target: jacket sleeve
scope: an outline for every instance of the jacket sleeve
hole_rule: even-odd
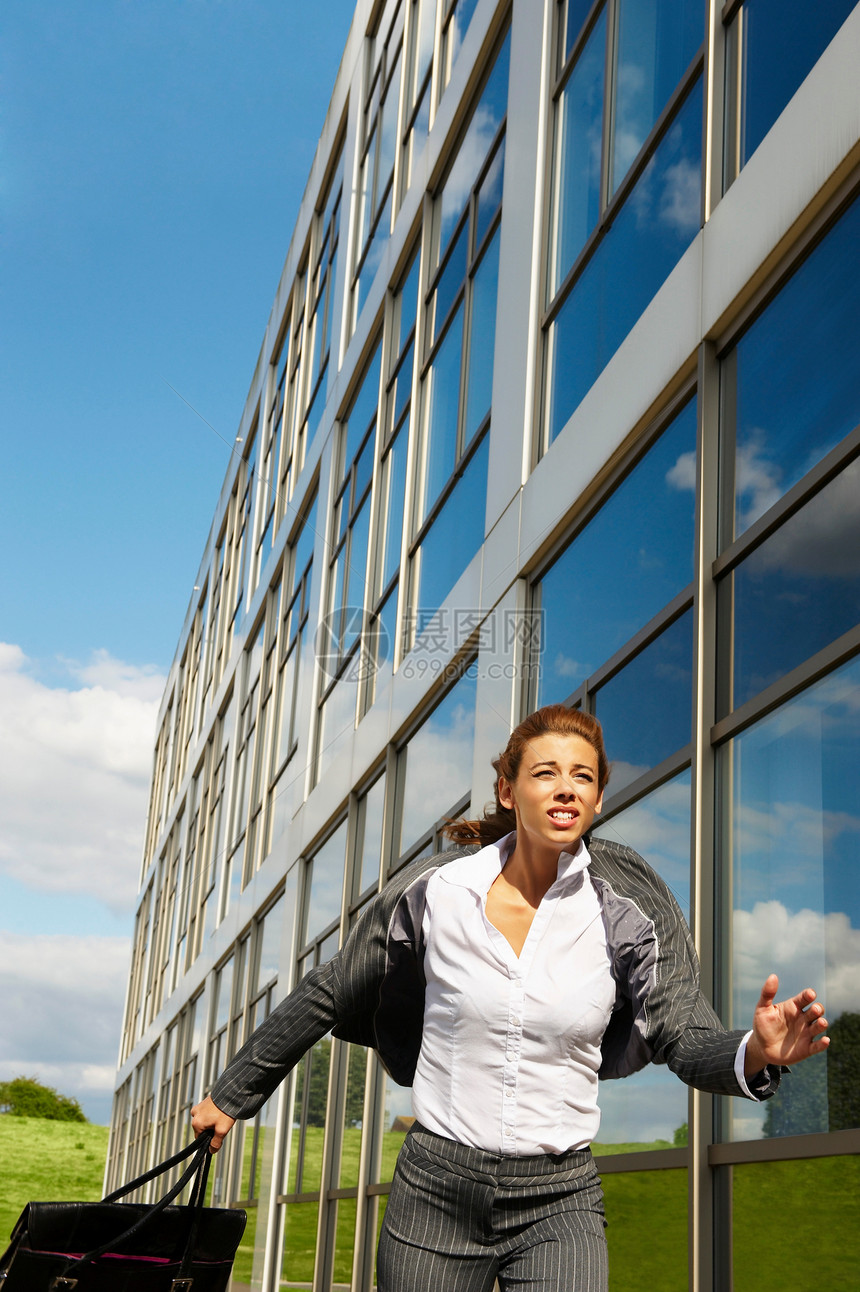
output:
[[[701,992],[699,963],[690,931],[676,902],[662,879],[633,850],[596,839],[590,849],[596,854],[603,887],[604,918],[620,1000],[603,1040],[601,1077],[624,1077],[650,1063],[665,1064],[686,1083],[708,1093],[739,1096],[746,1095],[733,1070],[744,1030],[727,1031]],[[770,1068],[750,1088],[756,1100],[767,1098],[777,1090],[780,1071]]]
[[[255,1115],[277,1087],[315,1042],[331,1030],[336,1021],[335,995],[333,989],[334,967],[331,961],[309,973],[296,988],[270,1014],[238,1052],[215,1083],[210,1093],[216,1106],[233,1118],[249,1118]]]
[[[216,1081],[210,1093],[215,1104],[229,1116],[240,1118],[252,1118],[304,1055],[317,1041],[330,1032],[340,1039],[366,1046],[377,1046],[376,1019],[389,957],[389,928],[393,913],[404,893],[417,876],[439,864],[439,859],[425,858],[405,868],[365,908],[342,948],[331,960],[311,971],[259,1026]]]

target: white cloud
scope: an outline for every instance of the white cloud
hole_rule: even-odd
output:
[[[762,984],[769,973],[776,972],[780,979],[779,1000],[810,986],[817,990],[831,1021],[845,1011],[860,1011],[860,929],[853,927],[845,912],[822,913],[808,909],[792,911],[778,900],[756,902],[751,911],[735,910],[733,917],[733,954],[737,987],[735,998],[738,1026],[744,1026],[751,1018]]]
[[[695,491],[696,485],[696,453],[694,449],[680,455],[676,461],[666,474],[666,480],[669,485],[680,491]]]
[[[857,499],[860,494],[860,461],[855,460],[827,487],[784,525],[762,546],[760,560],[763,569],[817,578],[853,577],[860,573],[860,550],[854,536],[856,532]]]
[[[22,1075],[34,1078],[80,1100],[86,1110],[98,1106],[101,1120],[106,1114],[105,1095],[113,1089],[130,952],[130,939],[113,937],[30,936],[0,931],[0,996],[4,1003],[0,1024],[0,1080]]]
[[[0,748],[0,871],[35,891],[93,895],[117,912],[130,908],[135,897],[145,821],[158,699],[166,680],[153,670],[126,665],[100,650],[87,664],[66,664],[67,672],[82,686],[54,689],[43,684],[19,647],[0,643],[0,710],[3,714],[4,739]]]
[[[762,429],[755,429],[750,433],[748,442],[737,449],[735,468],[735,484],[737,497],[744,502],[739,519],[738,532],[745,530],[777,501],[782,492],[779,467],[765,456],[764,444],[768,436]]]

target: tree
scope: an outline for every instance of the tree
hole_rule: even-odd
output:
[[[844,1012],[833,1021],[828,1030],[831,1040],[827,1053],[827,1089],[829,1112],[829,1127],[831,1131],[860,1127],[860,1012]]]
[[[77,1100],[60,1094],[52,1088],[43,1085],[35,1078],[26,1078],[22,1076],[7,1082],[0,1082],[0,1112],[18,1116],[62,1121],[88,1122]]]

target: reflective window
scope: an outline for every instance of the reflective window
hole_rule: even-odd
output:
[[[413,563],[413,577],[417,590],[408,629],[419,635],[429,623],[462,572],[483,541],[487,482],[489,438],[486,434],[455,482],[417,554]]]
[[[565,700],[693,579],[696,418],[695,401],[686,406],[540,580],[540,606],[543,612],[543,635],[537,705]]]
[[[606,13],[603,9],[562,90],[556,120],[555,178],[553,200],[555,224],[552,266],[548,286],[550,299],[555,295],[598,221],[601,197],[601,159],[604,104]]]
[[[367,87],[363,119],[363,136],[357,208],[356,267],[353,289],[353,322],[354,326],[378,267],[391,230],[393,181],[398,132],[397,121],[400,90],[404,12],[402,3],[389,3],[379,19],[376,34],[367,39]]]
[[[860,1260],[860,1157],[846,1156],[736,1165],[731,1169],[732,1231],[732,1286],[735,1292],[783,1292],[799,1285],[797,1251],[811,1244],[816,1248],[815,1280],[822,1288],[851,1289],[856,1283]],[[776,1244],[772,1254],[758,1271],[755,1264],[762,1229],[775,1201],[792,1242],[786,1246]],[[823,1232],[830,1236],[827,1242],[820,1241]]]
[[[555,438],[691,242],[701,225],[702,115],[701,55],[705,10],[698,0],[623,0],[588,6],[569,0],[561,5],[559,32],[559,72],[554,91],[553,177],[547,259],[547,312],[544,355],[544,427],[546,444]],[[589,26],[582,27],[589,9],[593,16]]]
[[[659,1288],[661,1292],[686,1292],[688,1285],[688,1175],[686,1170],[667,1170],[603,1173],[602,1180],[608,1224],[607,1237],[612,1287],[622,1289]],[[672,1147],[664,1143],[660,1147]]]
[[[599,1093],[601,1121],[595,1153],[658,1149],[686,1144],[688,1090],[665,1066],[652,1065],[622,1081],[601,1082]],[[691,777],[688,769],[605,821],[599,818],[592,834],[633,848],[658,872],[679,902],[685,920],[690,918]],[[609,802],[617,787],[615,783],[617,769],[615,741],[607,735],[607,750],[613,763],[607,798]]]
[[[856,459],[740,563],[722,582],[719,589],[719,613],[732,666],[723,670],[719,709],[720,717],[736,708],[860,622],[860,460]]]
[[[368,584],[372,479],[377,443],[377,416],[380,393],[381,340],[372,354],[342,431],[341,457],[333,515],[332,556],[329,567],[329,598],[326,616],[317,635],[321,680],[315,778],[318,782],[341,741],[355,726],[362,668],[360,649]]]
[[[698,0],[619,0],[614,112],[613,117],[612,192],[619,186],[703,41],[705,8]]]
[[[299,428],[298,458],[303,461],[306,445],[312,441],[321,419],[325,402],[325,377],[332,344],[337,348],[338,338],[334,334],[334,302],[339,244],[339,227],[343,180],[344,159],[342,149],[316,222],[314,243],[315,253],[308,288],[308,319],[305,357],[308,364],[306,382],[306,415]]]
[[[357,858],[355,890],[356,896],[377,885],[379,880],[382,851],[384,802],[386,781],[383,774],[359,800],[357,834]]]
[[[413,163],[429,132],[433,45],[435,36],[436,0],[411,0],[406,17],[406,52],[404,78],[404,100],[401,142],[400,196],[401,201],[411,182]]]
[[[504,118],[506,113],[510,35],[506,37],[438,198],[434,214],[434,269],[426,299],[425,359],[421,378],[421,468],[410,546],[410,587],[404,646],[411,647],[415,632],[432,616],[482,543],[486,502],[486,446],[476,442],[488,434],[492,387],[504,155]],[[456,515],[458,542],[451,543],[449,526]]]
[[[617,215],[584,267],[549,328],[546,361],[546,422],[549,442],[556,437],[696,234],[701,222],[701,169],[702,85],[698,80]]]
[[[772,1099],[763,1104],[727,1100],[725,1114],[728,1137],[740,1140],[857,1126],[860,1108],[848,1093],[860,1080],[856,1043],[839,1048],[839,1037],[851,1035],[860,1011],[860,869],[857,865],[857,842],[860,835],[856,771],[860,755],[860,662],[856,659],[798,695],[728,743],[720,751],[724,833],[722,865],[730,903],[732,988],[730,1025],[747,1027],[766,975],[778,972],[781,998],[813,985],[825,1003],[831,1027],[832,1052],[799,1065]]]
[[[724,359],[721,382],[723,405],[722,439],[725,446],[723,547],[727,545],[765,512],[860,422],[860,386],[856,379],[856,357],[860,348],[860,317],[856,305],[856,283],[860,274],[860,202],[855,201]]]
[[[281,619],[278,642],[276,694],[271,759],[271,786],[268,803],[267,837],[270,842],[278,837],[293,813],[296,797],[300,792],[300,781],[283,773],[298,747],[298,717],[302,680],[309,665],[308,620],[314,544],[316,537],[316,493],[314,493],[302,525],[285,559],[287,568],[292,567],[290,581],[282,596]]]
[[[594,693],[594,711],[601,723],[613,761],[612,792],[617,792],[688,744],[691,738],[692,714],[693,611],[688,610]]]
[[[471,788],[476,694],[476,680],[467,673],[452,688],[398,754],[398,788],[396,806],[397,822],[395,856],[402,855],[455,806]]]
[[[308,864],[307,882],[308,888],[303,943],[315,938],[331,924],[340,919],[343,890],[347,832],[347,824],[345,820],[317,851]]]
[[[477,5],[477,0],[439,0],[443,7],[443,19],[441,49],[441,72],[440,83],[443,89],[450,80],[453,68]]]
[[[727,30],[727,124],[727,184],[745,164],[854,7],[857,0],[829,0],[812,3],[807,0],[747,0],[734,14]]]

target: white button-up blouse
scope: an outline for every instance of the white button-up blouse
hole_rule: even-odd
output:
[[[467,1145],[505,1154],[531,1155],[587,1146],[596,1135],[600,1118],[597,1101],[601,1041],[616,1000],[600,906],[587,872],[589,853],[581,841],[574,855],[561,853],[557,877],[538,907],[520,956],[486,916],[486,897],[516,841],[513,833],[477,853],[442,866],[428,882],[424,919],[426,995],[423,1039],[413,1086],[413,1113],[425,1128]]]

